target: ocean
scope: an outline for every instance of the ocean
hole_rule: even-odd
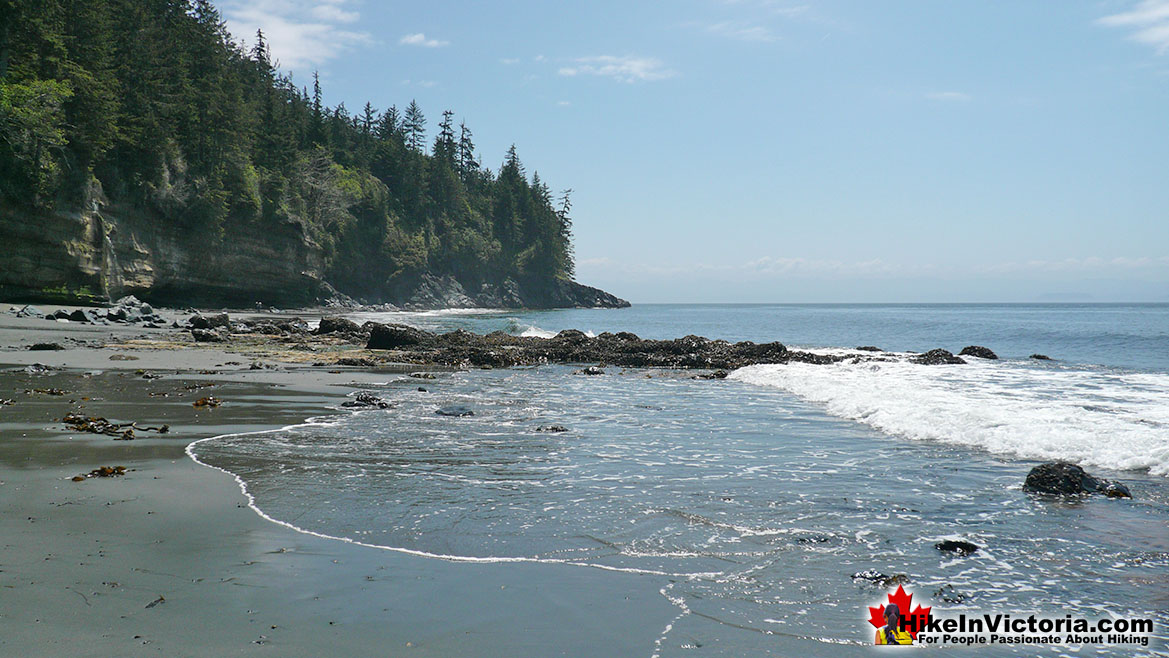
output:
[[[475,311],[364,314],[353,319],[412,324],[430,330],[502,331],[546,338],[567,327],[592,333],[630,331],[644,338],[672,338],[690,334],[730,340],[780,341],[792,348],[829,351],[872,345],[894,352],[986,345],[1000,360],[968,359],[967,365],[921,367],[904,361],[750,366],[722,380],[695,380],[688,371],[607,368],[603,376],[582,376],[563,365],[440,373],[432,380],[391,374],[370,390],[391,402],[391,409],[338,413],[272,432],[214,437],[191,445],[193,458],[236,475],[260,514],[294,529],[384,550],[464,563],[471,579],[478,562],[553,563],[626,574],[630,588],[654,588],[677,609],[673,619],[655,620],[662,632],[645,656],[756,655],[797,648],[808,655],[836,655],[872,643],[868,606],[883,605],[890,590],[856,574],[904,575],[915,605],[932,606],[934,613],[1150,617],[1157,623],[1151,646],[1068,645],[979,648],[980,655],[1164,655],[1169,629],[1169,304],[952,305],[639,305],[623,310]],[[1031,466],[1056,458],[1078,462],[1092,474],[1128,484],[1135,498],[1043,498],[1020,489]],[[970,541],[980,548],[967,557],[939,551],[934,544],[947,539]],[[475,415],[449,418],[434,411],[458,403]]]

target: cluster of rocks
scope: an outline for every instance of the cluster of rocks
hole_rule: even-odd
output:
[[[604,333],[592,338],[577,330],[566,330],[549,339],[517,336],[498,331],[483,336],[462,330],[438,334],[399,324],[374,324],[368,328],[367,350],[393,350],[395,360],[461,367],[501,367],[555,363],[597,363],[615,366],[716,369],[730,369],[758,363],[784,363],[794,361],[813,363],[831,363],[862,355],[832,356],[790,350],[781,343],[730,342],[694,336],[671,340],[645,340],[629,332]],[[598,368],[581,370],[581,374],[602,374]]]
[[[287,339],[304,339],[312,335],[322,336],[331,335],[348,342],[361,343],[368,341],[371,329],[376,323],[368,322],[363,325],[358,325],[352,321],[341,317],[323,317],[317,329],[313,330],[305,319],[297,317],[259,317],[234,320],[226,313],[207,315],[195,313],[184,324],[174,323],[174,327],[188,329],[197,342],[227,342],[233,334],[250,334],[276,336]]]
[[[707,369],[717,371],[709,378],[724,378],[725,371],[754,364],[795,362],[821,364],[840,362],[887,361],[893,357],[874,348],[858,348],[857,353],[825,354],[791,350],[781,343],[727,342],[692,335],[672,340],[645,340],[629,332],[605,333],[591,337],[577,330],[565,330],[550,339],[516,336],[499,331],[482,336],[463,330],[437,334],[406,325],[367,323],[361,327],[351,324],[350,336],[368,335],[366,349],[395,351],[394,359],[454,366],[501,367],[550,363],[597,363],[615,366]],[[912,362],[925,365],[962,364],[967,362],[945,350],[937,349],[910,357]],[[604,374],[602,369],[591,367],[576,372],[587,375]],[[993,355],[988,349],[973,346],[966,349]]]
[[[71,322],[106,325],[111,324],[134,324],[156,328],[166,327],[166,319],[153,309],[151,305],[141,301],[132,295],[121,298],[108,308],[87,308],[68,311],[62,309],[48,314],[33,306],[26,306],[10,311],[18,317],[29,317],[50,320],[67,320]]]

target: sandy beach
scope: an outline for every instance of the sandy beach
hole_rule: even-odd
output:
[[[201,656],[248,655],[642,655],[650,651],[678,610],[659,594],[667,579],[559,565],[517,564],[460,564],[388,552],[305,535],[264,520],[251,509],[231,475],[192,462],[183,451],[192,440],[223,434],[276,428],[330,412],[364,381],[385,381],[386,371],[311,367],[267,361],[269,367],[253,370],[248,355],[189,344],[168,350],[106,345],[141,338],[162,340],[169,330],[57,323],[0,313],[0,396],[13,402],[0,408],[0,654],[25,656],[152,655]],[[147,426],[168,423],[169,433],[139,432],[132,442],[68,429],[60,420],[69,411]],[[127,468],[125,476],[71,481],[74,476],[116,464]],[[196,409],[192,402],[209,394],[224,401],[217,409]],[[47,340],[64,344],[61,351],[29,351],[26,346]],[[25,370],[36,362],[55,369],[40,375]]]

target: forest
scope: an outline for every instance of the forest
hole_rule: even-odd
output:
[[[217,9],[208,0],[0,0],[0,209],[29,213],[77,211],[97,199],[203,241],[228,241],[243,227],[254,229],[297,222],[320,247],[327,280],[343,292],[378,290],[422,273],[568,280],[574,275],[569,190],[556,194],[534,171],[529,177],[513,145],[495,172],[482,163],[469,128],[446,109],[430,133],[424,111],[412,100],[402,108],[326,106],[317,74],[310,86],[298,87],[277,66],[261,31],[247,44],[234,41]]]

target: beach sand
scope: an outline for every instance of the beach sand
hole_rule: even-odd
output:
[[[562,565],[455,563],[363,547],[306,535],[264,520],[251,509],[232,476],[191,461],[183,451],[191,441],[221,434],[276,428],[335,411],[343,396],[369,381],[386,381],[386,371],[308,367],[267,361],[273,368],[250,370],[251,355],[186,344],[170,349],[107,347],[110,342],[166,338],[168,331],[136,327],[65,324],[0,314],[0,396],[14,402],[0,408],[0,655],[30,656],[166,655],[170,656],[469,655],[648,655],[678,610],[658,593],[668,579]],[[143,425],[170,424],[170,433],[139,432],[133,442],[69,430],[60,420],[69,411]],[[72,477],[105,466],[126,466],[125,476],[71,481]],[[211,394],[225,402],[216,409],[195,409],[193,400]],[[28,352],[27,344],[60,341],[68,350]],[[35,362],[64,369],[32,375],[23,368]],[[34,389],[61,389],[65,395],[38,393]],[[116,353],[135,360],[109,360]]]

